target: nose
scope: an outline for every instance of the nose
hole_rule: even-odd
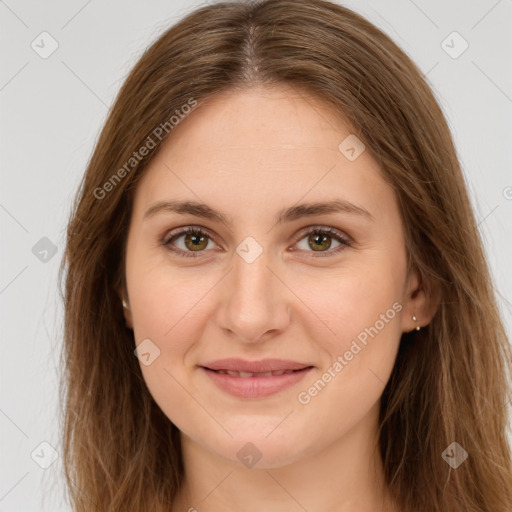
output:
[[[237,254],[234,258],[234,266],[226,277],[224,290],[217,309],[217,321],[219,326],[232,337],[240,342],[247,344],[252,344],[263,341],[284,331],[290,322],[290,314],[291,308],[290,299],[293,294],[287,287],[278,273],[270,267],[270,262],[265,251],[256,260],[249,263]]]

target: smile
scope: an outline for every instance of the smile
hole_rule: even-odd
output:
[[[242,398],[253,399],[264,398],[278,393],[300,382],[313,368],[313,366],[309,366],[298,369],[284,369],[260,372],[241,371],[241,370],[216,369],[200,366],[199,369],[204,372],[215,386],[222,391],[236,397]]]

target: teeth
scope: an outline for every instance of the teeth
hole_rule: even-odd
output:
[[[215,370],[219,373],[223,374],[227,374],[234,377],[248,378],[257,376],[258,377],[263,377],[278,376],[284,374],[288,374],[293,372],[296,370],[282,370],[263,372],[250,372],[227,370]]]

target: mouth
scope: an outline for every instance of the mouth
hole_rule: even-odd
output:
[[[295,362],[279,360],[265,360],[257,362],[252,362],[231,359],[229,360],[217,361],[198,368],[204,372],[218,389],[233,396],[252,399],[266,397],[280,392],[296,384],[306,376],[309,372],[313,370],[314,366]]]
[[[300,369],[294,370],[289,369],[285,370],[281,370],[262,372],[250,372],[231,370],[216,370],[206,367],[202,367],[205,369],[220,374],[224,374],[229,375],[233,377],[245,378],[260,377],[266,377],[279,376],[285,374],[290,374],[303,371],[313,367],[311,366]]]

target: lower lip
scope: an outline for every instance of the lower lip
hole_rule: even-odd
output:
[[[243,378],[221,373],[202,367],[201,368],[219,388],[228,393],[235,396],[245,398],[263,398],[277,393],[299,382],[313,368],[311,367],[285,374],[273,376],[259,377],[251,377]]]

